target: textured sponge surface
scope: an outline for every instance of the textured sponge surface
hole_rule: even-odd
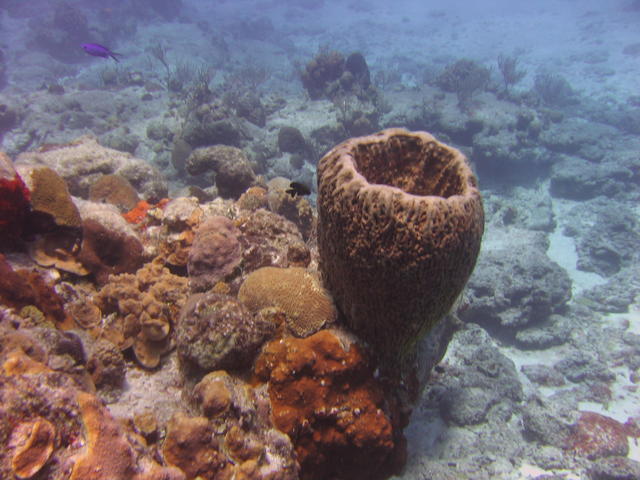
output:
[[[484,223],[482,202],[475,177],[464,155],[459,151],[440,142],[427,132],[411,132],[401,129],[389,129],[373,135],[347,140],[327,153],[318,163],[318,243],[323,280],[350,327],[371,345],[378,356],[394,360],[410,352],[419,338],[430,330],[449,310],[464,286],[475,265],[480,246]]]

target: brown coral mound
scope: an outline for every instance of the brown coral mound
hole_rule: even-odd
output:
[[[218,282],[224,280],[226,276],[232,273],[242,260],[242,253],[239,240],[240,232],[235,226],[232,221],[225,217],[217,215],[206,219],[197,230],[189,253],[187,265],[192,292],[202,292],[208,290]]]
[[[382,390],[375,381],[361,350],[355,345],[344,347],[338,337],[327,329],[305,339],[286,338],[269,343],[256,361],[255,371],[258,377],[269,382],[268,388],[274,424],[292,438],[301,467],[301,479],[326,479],[330,478],[375,480],[389,477],[397,467],[404,448],[400,433],[384,410],[385,400]]]
[[[272,306],[282,309],[285,313],[289,330],[297,336],[306,337],[316,332],[326,324],[335,321],[336,312],[331,298],[315,277],[303,268],[295,267],[285,268],[265,267],[251,273],[245,280],[238,293],[238,299],[253,311]]]
[[[219,451],[219,440],[214,437],[214,429],[206,417],[190,417],[182,413],[177,413],[172,417],[167,427],[167,437],[163,446],[163,454],[168,464],[173,465],[184,471],[188,479],[199,478],[209,480],[214,480],[220,478],[232,478],[233,467],[224,454]]]
[[[221,196],[227,198],[237,198],[256,181],[256,176],[247,157],[241,149],[225,145],[214,145],[214,146],[198,148],[193,151],[186,160],[186,171],[192,175],[215,177],[215,183]]]
[[[119,231],[111,230],[94,219],[86,219],[83,224],[83,240],[78,259],[83,265],[94,274],[97,282],[102,285],[107,282],[109,275],[134,272],[143,264],[143,246],[137,238]]]
[[[79,212],[72,200],[65,180],[49,167],[21,167],[20,170],[23,174],[25,181],[31,192],[32,217],[34,222],[39,223],[38,231],[46,231],[46,226],[59,227],[66,227],[79,230],[82,222]]]
[[[465,158],[459,151],[441,143],[427,132],[411,132],[401,129],[389,129],[373,135],[348,140],[328,152],[318,163],[318,241],[321,269],[325,283],[351,328],[369,343],[380,357],[394,361],[412,351],[418,339],[431,329],[450,309],[474,268],[482,237],[484,217],[482,203],[476,180]]]
[[[133,209],[138,203],[140,199],[136,191],[129,181],[120,175],[111,174],[102,176],[92,184],[89,190],[89,200],[98,203],[106,202],[115,205],[121,212],[127,212]]]

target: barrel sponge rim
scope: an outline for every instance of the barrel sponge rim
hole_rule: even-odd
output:
[[[349,139],[329,151],[318,163],[318,241],[321,269],[326,286],[332,293],[349,326],[372,344],[382,341],[382,350],[404,350],[446,314],[459,294],[475,266],[484,228],[484,212],[476,178],[465,156],[458,150],[440,142],[432,134],[393,128],[372,135]],[[393,334],[385,333],[384,322],[403,324]],[[432,309],[425,318],[422,309]],[[388,345],[397,340],[401,345]],[[407,335],[407,339],[392,338]]]

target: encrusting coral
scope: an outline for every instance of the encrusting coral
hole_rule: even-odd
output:
[[[170,273],[168,269],[157,263],[149,263],[134,274],[123,274],[109,277],[109,281],[95,297],[94,301],[101,310],[102,314],[107,317],[104,328],[96,332],[96,335],[103,336],[117,345],[122,350],[132,347],[137,359],[141,365],[147,368],[154,368],[158,366],[162,355],[168,352],[172,346],[173,323],[187,296],[187,280]]]
[[[323,330],[302,340],[291,337],[273,341],[266,345],[255,363],[255,374],[262,380],[267,381],[273,420],[276,427],[289,435],[294,444],[301,467],[301,479],[308,480],[335,478],[363,479],[372,480],[386,478],[403,465],[404,441],[398,423],[399,418],[384,408],[387,404],[381,387],[376,382],[361,348],[329,330]]]
[[[417,341],[433,327],[450,309],[473,270],[480,247],[484,218],[482,203],[475,176],[462,153],[439,142],[427,132],[411,132],[401,129],[389,129],[373,135],[348,140],[328,152],[318,163],[318,245],[323,279],[351,329],[370,344],[375,354],[392,364],[412,353]]]
[[[297,267],[282,268],[270,267],[264,267],[251,273],[244,281],[238,293],[238,299],[249,308],[254,311],[269,307],[276,307],[283,310],[286,316],[287,327],[295,336],[306,337],[316,332],[326,324],[330,324],[336,319],[336,311],[331,298],[313,275],[303,268]]]

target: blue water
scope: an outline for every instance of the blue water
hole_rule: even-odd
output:
[[[487,224],[481,260],[470,284],[470,311],[463,319],[488,331],[487,345],[512,361],[524,395],[506,404],[492,400],[480,422],[460,423],[443,413],[448,401],[433,396],[460,388],[476,391],[492,387],[451,385],[444,379],[417,407],[408,431],[409,459],[403,478],[534,478],[537,474],[569,472],[572,478],[584,478],[588,462],[561,459],[563,450],[545,438],[527,433],[525,414],[532,394],[570,405],[571,411],[597,411],[623,422],[640,416],[636,377],[640,365],[637,335],[640,331],[640,229],[638,203],[640,196],[640,3],[636,0],[471,1],[361,0],[92,1],[0,0],[0,148],[13,157],[46,144],[68,142],[89,133],[103,145],[130,153],[156,167],[167,182],[170,196],[183,195],[187,186],[209,187],[208,180],[188,175],[176,144],[185,139],[193,148],[219,142],[244,149],[256,173],[270,179],[279,175],[315,187],[315,164],[329,148],[347,138],[394,126],[427,131],[466,154],[477,174],[484,195]],[[312,62],[335,53],[344,63],[355,52],[366,60],[367,80],[343,78],[345,67],[314,92],[302,81]],[[512,252],[537,251],[569,278],[568,300],[553,299],[553,270],[529,273],[541,265]],[[580,351],[613,374],[610,378],[571,375],[562,361]],[[521,367],[534,364],[558,369],[564,380],[561,386],[535,382]],[[297,127],[306,144],[298,151],[284,150],[277,137],[282,127]],[[482,267],[502,275],[494,294],[480,298]],[[230,131],[195,136],[194,127],[229,118]],[[81,43],[98,43],[119,54],[117,60],[86,54]],[[445,362],[460,369],[464,341],[455,339]],[[549,311],[531,310],[518,326],[508,324],[530,301],[543,303]],[[531,328],[562,340],[549,343],[531,339]],[[221,115],[213,120],[201,112],[206,104]],[[611,390],[606,398],[593,394],[596,385]],[[500,68],[511,61],[511,81]],[[524,282],[531,282],[510,290],[505,284]],[[634,447],[623,457],[637,458]],[[502,418],[496,406],[510,411]]]

